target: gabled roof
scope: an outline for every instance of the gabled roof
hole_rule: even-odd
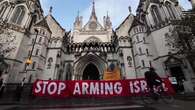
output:
[[[52,15],[53,14],[48,14],[45,18],[49,17],[50,16],[53,20],[61,29],[65,31],[65,30],[57,21]]]
[[[88,21],[84,26],[82,29],[84,29],[85,31],[88,31],[93,29],[90,29],[90,24],[92,22]],[[101,30],[105,28],[98,21],[97,22],[95,22],[97,26],[97,28],[95,29],[96,32],[98,29]],[[93,30],[94,31],[94,30]]]
[[[136,19],[134,19],[132,24],[131,27],[134,27],[138,25],[144,25],[144,23],[142,23],[137,17],[133,17]]]
[[[134,16],[133,17],[135,16],[133,14],[129,14],[125,19],[126,20],[122,20],[124,21],[114,30],[117,30],[127,21],[130,16]]]
[[[144,26],[145,24],[140,21],[135,15],[134,18],[134,19],[132,24],[129,30],[129,33],[133,27],[140,25]]]
[[[43,19],[37,22],[34,26],[40,26],[45,27],[51,34],[52,32],[49,27],[47,23],[46,18],[43,18]]]

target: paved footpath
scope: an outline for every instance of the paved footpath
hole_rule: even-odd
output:
[[[115,105],[105,106],[101,105],[103,106],[86,107],[88,106],[84,107],[62,107],[64,106],[56,107],[48,107],[50,108],[46,107],[36,108],[34,107],[30,108],[32,107],[12,106],[0,106],[0,110],[156,110],[148,107],[145,107],[141,105]]]
[[[175,100],[173,103],[169,104],[163,103],[165,102],[160,101],[154,104],[145,105],[146,108],[147,107],[154,108],[156,110],[195,110],[195,100],[188,101],[186,100]],[[142,104],[144,105],[143,102],[137,101],[137,103]]]
[[[103,105],[105,104],[90,106],[86,105],[78,106],[62,106],[64,105],[58,106],[48,106],[50,107],[43,105],[45,106],[38,106],[40,107],[29,105],[0,105],[0,110],[195,110],[195,101],[177,100],[175,100],[175,102],[171,104],[166,104],[162,102],[161,101],[155,104],[150,105],[146,105],[140,100],[134,100],[135,103],[129,104],[118,104],[120,105],[115,104]]]
[[[47,98],[42,99],[36,98],[32,100],[21,100],[20,102],[16,101],[12,101],[9,99],[1,99],[0,102],[0,110],[195,110],[195,95],[189,94],[189,96],[187,95],[176,96],[175,98],[176,98],[174,102],[170,104],[164,104],[166,103],[160,101],[154,104],[150,104],[148,105],[144,104],[142,100],[139,99],[141,98],[120,97],[111,98],[106,99],[98,98],[73,98],[57,100],[53,99]]]

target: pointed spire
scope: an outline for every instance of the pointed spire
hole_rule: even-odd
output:
[[[106,22],[110,22],[109,12],[107,10]]]
[[[105,27],[107,28],[111,28],[112,26],[112,25],[108,11],[107,12],[107,16],[105,18]]]
[[[78,9],[76,20],[76,22],[80,23],[79,22],[79,15],[80,11]]]
[[[79,30],[80,28],[81,30],[82,24],[82,16],[80,16],[80,11],[78,9],[77,15],[75,19],[74,26],[74,28]]]
[[[79,25],[80,22],[79,17],[79,10],[78,10],[76,19],[75,20],[75,25]]]
[[[95,9],[95,1],[93,0],[93,4],[92,11],[91,15],[90,20],[94,19],[97,20]]]
[[[77,13],[78,15],[77,14],[78,18],[80,13],[79,9]]]

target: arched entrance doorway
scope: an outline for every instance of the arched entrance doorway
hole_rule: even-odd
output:
[[[86,79],[84,80],[88,79],[101,80],[106,66],[106,60],[103,59],[95,54],[91,53],[89,53],[81,57],[75,62],[74,67],[74,74],[72,79],[75,80],[82,80]],[[87,78],[88,75],[89,77],[90,72],[88,71],[92,71],[90,70],[94,70],[90,73],[94,76],[96,76],[96,78]]]
[[[182,60],[178,59],[178,58],[171,56],[165,61],[165,65],[167,69],[168,69],[171,76],[172,77],[174,77],[176,79],[177,83],[175,84],[173,84],[173,88],[174,88],[176,92],[182,92],[184,91],[184,87],[183,82],[186,78],[185,77],[184,70],[183,72],[184,69]]]
[[[99,72],[97,68],[94,64],[90,63],[91,64],[88,64],[84,70],[83,75],[83,80],[100,80],[100,77]]]

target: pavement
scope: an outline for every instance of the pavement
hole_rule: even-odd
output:
[[[161,101],[160,101],[156,103],[147,105],[142,102],[142,101],[138,99],[135,99],[131,101],[134,103],[124,104],[116,104],[112,103],[108,104],[98,104],[91,106],[86,104],[84,105],[69,105],[71,106],[65,105],[58,105],[56,106],[52,105],[52,106],[48,104],[46,107],[46,105],[42,106],[26,105],[2,105],[0,106],[0,110],[194,110],[195,106],[195,101],[191,101],[175,100],[175,102],[170,104],[167,104]]]
[[[175,99],[189,101],[193,101],[194,100],[195,102],[195,92],[191,92],[193,93],[187,93],[177,94],[175,95]]]
[[[104,98],[70,98],[62,99],[42,98],[37,98],[31,99],[25,100],[27,99],[23,99],[20,101],[15,101],[8,99],[0,99],[0,110],[194,110],[195,106],[195,93],[191,93],[187,94],[178,94],[175,96],[175,100],[173,103],[169,104],[163,103],[165,102],[160,101],[156,103],[147,105],[143,103],[143,101],[138,97],[124,97]]]

